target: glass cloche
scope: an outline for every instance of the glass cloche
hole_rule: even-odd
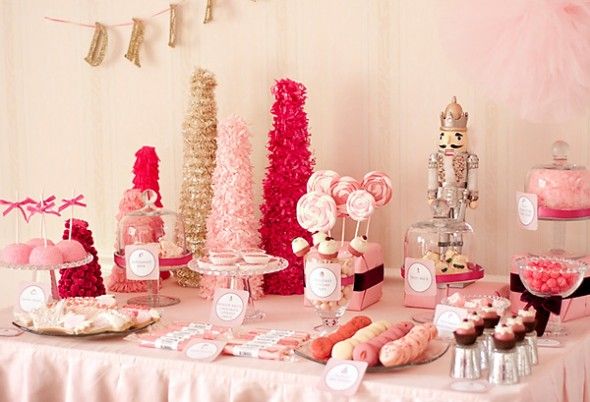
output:
[[[583,219],[590,218],[590,171],[583,166],[572,163],[568,160],[569,146],[565,141],[556,141],[552,147],[553,160],[546,164],[534,166],[526,175],[525,192],[536,194],[538,201],[538,219]]]
[[[425,259],[433,261],[436,271],[436,277],[437,283],[461,282],[469,282],[483,277],[483,268],[473,261],[475,244],[474,231],[468,223],[447,217],[446,202],[435,201],[433,205],[434,219],[418,222],[410,226],[405,235],[404,248],[404,258]]]
[[[128,213],[121,218],[118,225],[116,247],[114,258],[117,265],[124,268],[126,267],[125,251],[127,246],[138,245],[154,245],[158,250],[159,271],[167,271],[176,269],[186,266],[193,256],[186,247],[185,228],[182,216],[172,211],[156,207],[155,202],[158,195],[152,190],[147,190],[142,193],[144,208]],[[148,305],[154,307],[166,306],[178,303],[179,299],[159,295],[159,284],[149,283],[150,294],[130,299],[128,303],[135,304]]]

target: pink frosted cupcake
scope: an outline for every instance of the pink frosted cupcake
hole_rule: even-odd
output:
[[[537,321],[536,320],[536,312],[531,310],[525,310],[521,309],[519,310],[518,311],[518,316],[522,318],[523,325],[525,326],[525,329],[527,333],[533,332],[536,328]]]
[[[513,316],[507,319],[506,321],[506,325],[511,327],[514,333],[516,341],[519,342],[523,341],[526,333],[526,329],[523,323],[522,318],[517,315],[513,315]]]
[[[498,325],[500,318],[496,310],[493,306],[492,303],[488,303],[487,306],[483,306],[479,314],[483,318],[484,322],[484,326],[487,330],[495,327]]]
[[[64,263],[62,254],[58,247],[53,245],[49,245],[46,247],[42,246],[38,246],[32,249],[29,259],[29,263],[33,265],[42,266],[52,266]]]
[[[83,260],[87,255],[86,251],[80,242],[73,240],[63,240],[58,243],[56,247],[61,251],[63,258],[63,262],[73,262]]]
[[[472,345],[474,344],[477,338],[477,333],[473,322],[468,319],[464,319],[453,333],[457,344],[465,346]]]
[[[13,243],[15,244],[10,244],[3,248],[0,254],[0,260],[5,263],[12,264],[17,264],[19,265],[28,264],[30,254],[32,250],[32,247],[26,244],[22,243]]]
[[[478,337],[482,335],[484,330],[484,321],[482,317],[475,311],[473,311],[468,314],[467,319],[473,322],[474,328],[475,326],[476,333]]]
[[[494,346],[499,350],[510,350],[515,347],[516,341],[515,335],[511,327],[504,324],[500,324],[495,327],[493,336]]]

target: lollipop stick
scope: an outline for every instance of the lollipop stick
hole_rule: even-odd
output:
[[[360,221],[357,221],[357,223],[355,231],[355,237],[354,235],[355,239],[358,235],[360,225]]]
[[[46,230],[44,209],[45,204],[44,203],[44,194],[42,191],[40,203],[41,205],[41,227],[42,235],[44,242],[44,247],[47,247],[47,241]]]
[[[71,210],[71,215],[69,224],[68,239],[69,240],[71,240],[72,236],[72,227],[74,215],[74,206],[72,203]],[[75,196],[75,189],[73,189],[72,192],[72,200]]]
[[[342,220],[342,224],[341,241],[341,247],[343,247],[344,240],[345,236],[345,227],[346,217],[343,217]]]
[[[371,217],[370,215],[367,221],[367,224],[365,234],[365,235],[368,239],[368,234],[370,226],[371,221]]]
[[[15,243],[19,243],[20,236],[19,229],[19,219],[18,214],[19,213],[15,214],[15,236],[16,238]],[[15,202],[18,202],[19,200],[19,195],[18,191],[16,191],[15,198]]]

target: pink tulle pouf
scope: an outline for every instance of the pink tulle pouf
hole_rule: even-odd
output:
[[[588,111],[590,103],[590,0],[449,0],[439,3],[441,16],[440,35],[445,54],[490,98],[511,108],[523,118],[532,122],[555,123],[566,121]]]
[[[590,208],[590,171],[586,170],[568,170],[538,169],[531,172],[527,189],[528,192],[537,194],[539,206],[545,207],[558,210],[580,210]]]

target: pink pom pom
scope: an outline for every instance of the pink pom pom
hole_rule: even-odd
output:
[[[486,0],[462,0],[454,2],[443,2],[442,11],[441,38],[450,59],[454,61],[482,88],[485,93],[497,102],[504,102],[525,119],[538,122],[561,122],[587,111],[590,103],[590,2],[586,0],[546,0],[542,1]]]

